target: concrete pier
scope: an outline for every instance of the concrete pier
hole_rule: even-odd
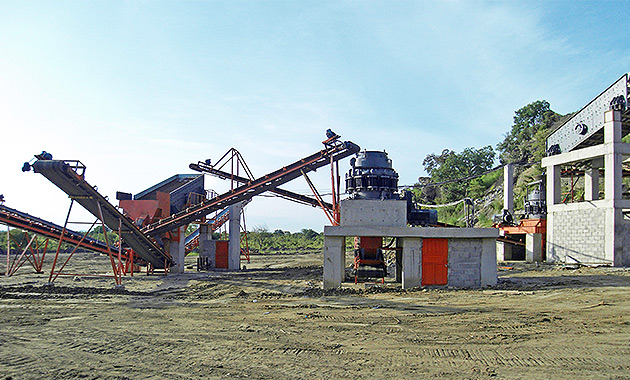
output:
[[[229,237],[228,264],[228,270],[240,270],[240,257],[241,253],[240,242],[240,221],[241,213],[243,206],[242,202],[229,206],[229,219],[228,223]]]

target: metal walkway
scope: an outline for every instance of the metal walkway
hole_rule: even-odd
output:
[[[34,172],[41,174],[67,194],[73,200],[79,203],[87,210],[102,221],[113,231],[120,230],[123,241],[133,250],[135,254],[151,264],[156,268],[162,268],[169,267],[172,263],[170,256],[163,252],[151,239],[138,229],[132,221],[122,214],[93,187],[86,182],[84,178],[85,167],[78,161],[45,160],[39,159],[32,164]]]
[[[0,224],[4,224],[10,227],[18,228],[30,232],[46,237],[59,240],[63,232],[63,241],[78,245],[83,248],[93,251],[106,254],[108,253],[108,247],[104,242],[88,237],[83,238],[84,234],[63,228],[63,227],[45,220],[2,205],[0,205]],[[110,246],[111,251],[117,252],[118,248]]]
[[[155,236],[170,231],[200,219],[212,212],[251,198],[256,195],[275,188],[307,173],[356,153],[360,150],[359,146],[349,141],[344,142],[336,141],[332,144],[326,145],[326,148],[320,151],[273,172],[247,183],[217,197],[188,208],[176,214],[172,215],[142,229],[148,235]]]

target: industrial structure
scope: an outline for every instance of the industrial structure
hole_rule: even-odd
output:
[[[39,223],[59,232],[59,242],[76,243],[75,252],[78,247],[92,249],[85,237],[95,225],[100,222],[106,241],[94,250],[109,253],[117,286],[121,284],[121,277],[128,269],[144,264],[149,272],[159,270],[166,272],[180,273],[184,271],[184,257],[196,244],[200,251],[199,266],[206,269],[215,268],[239,269],[241,252],[241,215],[243,206],[255,196],[266,191],[272,191],[287,199],[323,208],[332,221],[339,221],[338,195],[334,195],[332,204],[323,201],[308,178],[307,173],[327,165],[331,166],[333,188],[339,183],[337,162],[359,151],[359,147],[350,141],[340,141],[340,136],[328,129],[324,149],[261,177],[254,179],[246,165],[240,159],[240,154],[233,149],[229,151],[232,170],[228,172],[222,170],[225,162],[221,163],[227,154],[213,166],[209,160],[189,165],[195,170],[233,180],[231,189],[223,194],[207,193],[204,188],[203,175],[196,174],[175,175],[133,196],[128,193],[118,192],[119,208],[113,205],[91,185],[85,179],[85,165],[76,160],[53,160],[52,155],[46,152],[35,156],[35,162],[24,164],[22,170],[40,173],[67,194],[71,201],[64,226],[57,226],[39,219]],[[69,233],[68,225],[72,208],[76,201],[98,219],[85,234]],[[316,199],[277,188],[281,185],[302,176],[315,191]],[[16,215],[24,219],[24,215],[6,209],[5,216],[0,222],[9,223],[36,233],[41,233],[26,222],[14,222]],[[228,222],[230,241],[222,242],[212,240],[212,231]],[[119,238],[114,245],[107,241],[107,229],[116,232]],[[199,228],[187,237],[184,232],[190,223],[199,224]],[[59,252],[58,248],[50,278],[51,283],[62,271],[54,272]],[[246,171],[247,178],[240,176],[241,166]]]
[[[493,228],[457,228],[423,227],[437,223],[437,216],[434,210],[415,210],[406,196],[400,196],[397,192],[398,175],[392,167],[392,163],[385,152],[375,151],[360,151],[351,161],[351,168],[346,177],[346,190],[351,197],[340,202],[340,225],[324,226],[325,243],[324,252],[324,288],[338,288],[346,279],[346,237],[355,237],[353,276],[355,282],[362,278],[380,278],[382,282],[387,273],[384,257],[384,251],[394,252],[395,262],[395,280],[402,283],[402,287],[406,289],[423,285],[448,285],[458,287],[477,287],[497,284],[495,247],[498,230]],[[383,244],[384,239],[390,239],[390,244]],[[421,225],[416,227],[407,225]]]
[[[546,139],[547,156],[541,160],[547,174],[547,261],[553,262],[614,265],[619,266],[630,266],[630,202],[622,182],[626,164],[630,155],[630,145],[621,140],[630,133],[629,84],[629,74],[624,75],[568,120]],[[583,197],[577,195],[575,187],[579,179],[583,179],[584,186]],[[563,198],[563,187],[566,191]]]
[[[330,223],[324,229],[324,262],[323,283],[325,288],[338,288],[345,280],[383,282],[391,276],[405,288],[427,285],[447,285],[457,287],[477,287],[497,284],[496,261],[516,260],[630,266],[630,192],[624,190],[623,177],[630,173],[626,168],[630,155],[630,145],[622,139],[630,133],[630,79],[627,73],[547,137],[547,155],[541,162],[547,176],[531,182],[524,204],[524,218],[514,221],[513,184],[513,164],[504,165],[504,210],[495,220],[497,228],[446,228],[438,225],[437,211],[414,208],[410,192],[399,193],[398,176],[386,152],[363,150],[328,129],[324,149],[256,179],[236,149],[231,149],[213,164],[209,159],[189,164],[196,174],[177,174],[134,195],[122,191],[115,194],[119,204],[115,206],[85,179],[86,166],[77,160],[56,160],[47,152],[36,155],[34,162],[26,162],[22,169],[41,174],[69,196],[70,202],[64,225],[58,225],[3,205],[4,199],[0,194],[0,223],[31,233],[12,261],[7,248],[6,275],[11,275],[28,262],[41,274],[48,243],[41,245],[34,235],[59,240],[49,278],[51,284],[59,275],[76,275],[64,271],[66,264],[79,248],[106,254],[111,262],[114,281],[120,287],[122,276],[146,267],[147,273],[183,273],[185,255],[198,247],[197,269],[240,269],[242,255],[249,259],[247,248],[242,249],[244,233],[243,207],[255,196],[268,191],[285,199],[323,209]],[[306,173],[328,165],[331,171],[332,202],[325,202]],[[85,233],[69,229],[71,211],[76,202],[95,216],[96,220]],[[230,181],[230,190],[221,195],[205,190],[204,173]],[[313,193],[312,197],[285,190],[279,186],[303,176]],[[341,201],[339,160],[353,155],[345,180],[347,199]],[[346,237],[354,238],[353,264],[346,268]],[[214,240],[212,234],[224,225],[228,226],[230,240]],[[59,262],[62,243],[72,244],[74,248],[64,262]],[[104,242],[88,237],[93,228],[102,228]],[[190,224],[199,225],[192,233],[185,234]],[[108,231],[117,234],[115,241],[109,241]],[[583,191],[576,185],[583,181]]]

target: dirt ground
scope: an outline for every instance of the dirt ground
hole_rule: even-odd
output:
[[[191,267],[185,275],[139,275],[124,278],[125,290],[113,290],[113,279],[60,277],[53,287],[47,286],[48,274],[34,274],[32,269],[24,267],[13,278],[0,277],[0,379],[214,379],[237,378],[262,379],[412,379],[435,378],[470,379],[630,379],[630,269],[608,268],[564,268],[560,266],[511,264],[514,268],[500,271],[498,286],[479,290],[443,289],[416,289],[404,292],[394,282],[379,286],[346,284],[341,290],[323,292],[321,288],[321,254],[290,255],[253,256],[245,271],[200,273]],[[74,272],[106,272],[109,260],[88,252],[72,260],[69,265]]]

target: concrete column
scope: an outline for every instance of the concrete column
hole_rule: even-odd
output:
[[[525,261],[529,263],[538,262],[542,261],[542,233],[526,233],[525,252]]]
[[[483,238],[482,241],[481,264],[480,270],[481,274],[480,282],[481,286],[493,286],[497,284],[497,272],[496,255],[497,257],[496,248],[496,238]]]
[[[593,201],[599,199],[599,165],[597,165],[599,160],[593,160],[592,163],[591,168],[585,170],[585,201]]]
[[[207,258],[208,264],[209,269],[216,268],[216,247],[212,238],[212,231],[209,225],[205,224],[201,224],[199,228],[199,258]]]
[[[554,166],[548,167],[547,174],[547,201],[549,205],[554,205],[560,203],[561,199],[561,168],[558,164]]]
[[[345,280],[345,237],[338,237],[324,236],[324,255],[323,278],[323,285],[324,289],[331,289],[340,287],[342,282]]]
[[[241,202],[233,205],[229,206],[229,219],[228,223],[229,235],[228,264],[228,270],[240,270],[240,257],[241,253],[240,244],[240,217],[243,206]]]
[[[623,239],[622,228],[623,218],[622,209],[612,207],[605,210],[605,224],[604,259],[608,262],[616,266],[622,265],[623,257]]]
[[[402,289],[408,289],[421,286],[421,279],[422,239],[405,237],[406,238],[400,238],[403,240],[402,244],[403,248],[402,257]]]
[[[546,262],[551,263],[556,262],[560,260],[557,254],[554,246],[555,238],[554,230],[555,218],[555,213],[551,212],[548,212],[547,217],[546,243],[545,249],[546,255]]]
[[[604,156],[604,165],[605,177],[604,182],[605,200],[612,200],[612,207],[606,210],[605,223],[605,260],[610,262],[614,265],[622,265],[623,257],[623,238],[622,233],[623,217],[621,208],[619,208],[619,204],[622,199],[622,164],[623,156],[614,149],[609,153]],[[613,147],[621,141],[621,116],[620,112],[611,110],[604,113],[604,143],[614,143]]]
[[[604,143],[614,143],[621,142],[621,136],[622,132],[621,123],[621,113],[618,111],[609,110],[604,113]]]
[[[612,155],[607,153],[604,157],[604,183],[605,183],[604,187],[605,199],[609,200],[613,200],[614,203],[622,199],[622,163],[623,159],[622,155],[613,151]]]
[[[177,229],[178,234],[174,234],[175,236],[179,236],[179,238],[170,242],[169,247],[169,252],[173,260],[174,264],[170,269],[170,273],[183,273],[185,268],[184,266],[185,250],[185,226]]]
[[[398,284],[402,282],[402,239],[400,238],[396,238],[396,247],[400,249],[395,250],[395,259],[396,267],[395,280]]]
[[[513,200],[514,202],[513,185],[513,174],[514,168],[512,164],[506,164],[503,169],[504,185],[504,209],[509,211],[512,216],[514,211],[514,207]]]
[[[512,245],[508,243],[498,241],[495,243],[496,253],[496,260],[499,261],[508,261],[512,260]]]

